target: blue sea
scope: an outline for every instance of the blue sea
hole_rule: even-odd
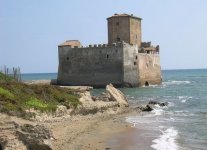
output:
[[[36,80],[44,80],[57,79],[57,73],[23,73],[22,75],[21,73],[22,79],[23,81]]]
[[[151,112],[142,114],[143,115],[138,114],[133,116],[129,116],[124,119],[128,122],[141,133],[140,138],[146,139],[150,139],[150,144],[143,149],[168,150],[207,150],[207,69],[201,69],[199,70],[168,70],[162,71],[163,81],[161,85],[155,85],[157,86],[150,85],[149,87],[131,88],[121,88],[120,90],[127,96],[129,100],[132,105],[142,104],[145,105],[150,101],[169,102],[168,106],[162,107],[156,106],[156,109]],[[57,74],[53,73],[54,74],[23,74],[22,76],[23,80],[46,79],[52,79],[56,78]],[[124,149],[128,150],[141,149],[138,144],[140,140],[139,136],[135,136],[137,143],[132,146],[125,147]],[[102,90],[95,90],[95,92],[99,92]]]

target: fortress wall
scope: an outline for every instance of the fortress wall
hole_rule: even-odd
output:
[[[64,85],[81,85],[102,86],[111,83],[115,85],[120,85],[122,84],[123,74],[122,65],[123,67],[123,46],[119,45],[120,46],[106,47],[99,47],[77,48],[71,48],[66,46],[64,47],[59,47],[59,64],[58,79],[58,83]]]
[[[150,84],[160,84],[161,82],[161,74],[160,59],[159,54],[153,54],[139,53],[138,57],[139,75],[139,86],[143,86],[147,81]]]
[[[124,84],[130,86],[134,87],[138,86],[138,72],[139,74],[138,67],[138,49],[136,45],[132,45],[134,46],[125,43],[124,46],[124,65],[123,63],[124,76],[123,81],[124,79]]]

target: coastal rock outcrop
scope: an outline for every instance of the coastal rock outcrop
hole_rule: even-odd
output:
[[[122,92],[117,89],[111,84],[110,84],[106,86],[106,92],[103,92],[101,95],[97,96],[91,96],[91,95],[90,91],[86,91],[82,93],[80,93],[81,98],[79,99],[82,105],[78,107],[78,109],[73,112],[76,114],[86,115],[89,114],[94,114],[99,112],[103,113],[103,112],[112,114],[115,113],[122,111],[123,108],[129,106],[127,98],[126,98]]]
[[[21,150],[50,150],[52,149],[49,141],[52,136],[50,135],[52,135],[48,129],[43,126],[39,125],[23,124],[19,124],[14,121],[10,121],[12,120],[8,117],[6,118],[0,119],[0,149],[7,150],[16,150],[14,149]],[[4,116],[1,114],[0,114],[0,115]]]
[[[157,105],[161,107],[167,106],[168,104],[168,102],[163,102],[153,101],[149,101],[147,105],[146,106],[136,107],[137,110],[146,111],[150,111],[154,110],[156,106],[154,105]]]
[[[152,106],[151,106],[147,104],[145,107],[143,107],[139,108],[143,111],[152,111],[153,110]]]
[[[26,145],[27,149],[32,150],[52,150],[52,149],[48,144],[48,143],[46,144],[45,140],[48,139],[50,139],[52,137],[50,131],[46,128],[44,126],[38,125],[34,126],[30,124],[25,124],[19,127],[21,128],[20,132],[19,129],[16,133],[21,141]]]
[[[169,105],[168,104],[168,102],[163,102],[153,101],[149,101],[148,104],[151,105],[157,105],[161,106],[161,107]]]
[[[30,113],[34,113],[35,117],[29,119],[41,122],[50,122],[63,120],[69,118],[70,118],[75,115],[84,115],[101,113],[114,114],[120,113],[124,111],[128,111],[125,108],[129,106],[127,98],[124,95],[121,91],[117,89],[111,84],[110,84],[106,86],[106,91],[101,94],[98,96],[92,96],[90,90],[93,88],[89,87],[73,86],[72,87],[68,86],[64,86],[61,88],[65,88],[72,89],[80,98],[79,97],[80,105],[76,108],[72,108],[72,107],[68,109],[66,106],[60,105],[57,106],[56,111],[52,112],[44,112],[38,111],[34,109],[30,109],[26,112]]]
[[[106,90],[110,95],[110,99],[114,101],[117,101],[118,102],[120,106],[128,107],[129,106],[128,101],[124,94],[119,90],[115,88],[112,84],[110,84],[106,86]]]

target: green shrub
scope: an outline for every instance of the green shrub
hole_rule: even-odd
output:
[[[13,99],[14,97],[14,95],[9,91],[5,89],[0,87],[0,95],[1,95],[9,99]]]
[[[56,108],[57,107],[53,104],[49,103],[44,103],[43,101],[33,97],[32,97],[27,101],[26,102],[26,107],[31,108],[38,109],[36,110],[46,111],[55,110]]]
[[[0,81],[12,81],[13,79],[11,76],[7,75],[4,74],[0,72]]]
[[[31,97],[26,103],[27,106],[39,109],[39,108],[43,109],[41,108],[46,108],[47,106],[47,104],[43,103],[43,102],[36,98]]]
[[[67,107],[68,108],[75,108],[80,104],[79,100],[79,96],[76,93],[78,92],[70,89],[62,88],[61,88],[57,86],[49,85],[28,85],[23,83],[11,81],[12,82],[4,82],[0,80],[0,112],[3,112],[12,115],[28,118],[34,116],[30,114],[27,115],[27,110],[31,108],[42,111],[42,112],[55,111],[57,107],[57,105],[63,105]]]

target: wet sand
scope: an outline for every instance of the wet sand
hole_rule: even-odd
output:
[[[145,130],[141,130],[137,128],[133,127],[130,128],[125,130],[124,131],[117,134],[112,135],[107,141],[106,143],[110,150],[152,150],[151,146],[153,138],[145,135],[147,131],[145,133]]]

